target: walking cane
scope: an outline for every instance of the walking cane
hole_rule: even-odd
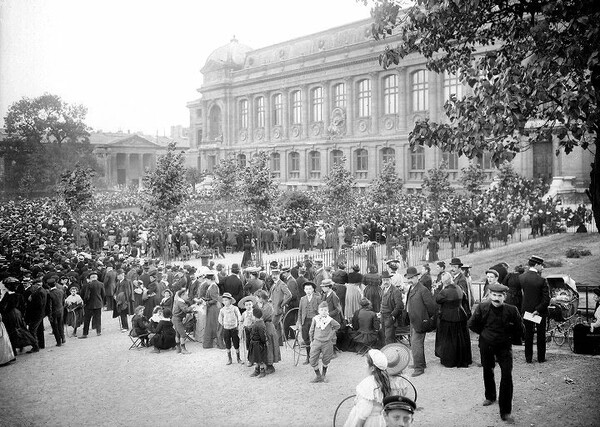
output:
[[[245,330],[242,328],[240,331],[240,332],[242,336],[241,344],[242,348],[242,360],[245,362],[247,362],[246,347],[246,337]]]

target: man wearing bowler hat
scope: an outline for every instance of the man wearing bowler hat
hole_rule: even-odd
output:
[[[95,271],[91,271],[88,276],[87,282],[82,289],[82,298],[84,302],[84,322],[83,335],[78,338],[83,339],[87,338],[91,320],[92,322],[92,328],[95,328],[98,336],[101,335],[101,311],[104,305],[105,291],[103,283],[98,281],[98,273]]]
[[[520,340],[523,334],[523,322],[517,308],[508,304],[504,304],[508,287],[494,282],[489,288],[490,293],[489,300],[485,301],[478,305],[468,323],[469,328],[479,335],[479,344],[485,391],[485,399],[482,406],[490,406],[495,402],[497,396],[494,375],[494,368],[497,361],[501,371],[501,377],[498,402],[501,419],[509,423],[515,423],[511,415],[513,390],[512,371],[513,366],[512,349],[511,343]]]
[[[382,272],[383,289],[380,309],[381,321],[381,327],[385,342],[386,345],[395,342],[396,325],[397,318],[401,315],[404,305],[402,299],[402,292],[396,287],[391,284],[391,276],[387,270]]]
[[[525,358],[527,363],[532,363],[533,355],[533,341],[534,329],[537,329],[537,359],[539,363],[545,362],[546,344],[546,324],[548,312],[548,307],[550,300],[548,283],[541,275],[543,268],[544,261],[541,257],[533,255],[528,262],[529,268],[525,273],[521,274],[519,278],[523,293],[522,307],[521,311],[523,315],[525,311],[542,317],[539,325],[529,320],[524,320],[525,328],[525,336],[524,340],[525,350]]]
[[[433,316],[437,313],[438,307],[434,300],[430,291],[418,282],[419,273],[415,267],[409,267],[405,275],[405,279],[410,284],[410,288],[408,292],[405,310],[410,321],[411,339],[411,350],[413,355],[414,365],[414,370],[411,376],[415,377],[423,374],[426,367],[424,348],[424,340],[427,332],[433,330],[431,324]]]
[[[469,318],[471,315],[471,308],[470,299],[471,293],[469,287],[467,279],[461,269],[463,264],[459,258],[453,258],[450,262],[450,272],[452,276],[454,284],[462,289],[463,293],[463,298],[461,304],[467,315]]]

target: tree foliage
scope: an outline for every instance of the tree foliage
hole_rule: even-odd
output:
[[[327,202],[331,207],[338,220],[345,219],[349,211],[349,207],[353,205],[354,195],[354,191],[356,186],[356,182],[350,171],[346,167],[347,157],[342,157],[340,161],[336,162],[331,166],[330,171],[324,178],[324,185],[321,190]]]
[[[304,191],[289,191],[283,193],[280,198],[279,202],[282,210],[287,211],[305,211],[311,209],[315,202],[315,197],[314,191],[312,194]]]
[[[243,204],[251,209],[255,214],[257,218],[268,212],[272,207],[273,202],[277,197],[277,186],[272,177],[269,165],[269,157],[267,153],[261,151],[252,157],[242,173],[241,199]]]
[[[396,165],[394,161],[384,163],[380,173],[370,184],[368,190],[369,195],[375,203],[387,203],[392,204],[398,201],[403,185],[402,180],[398,175],[396,171]]]
[[[476,196],[482,192],[482,186],[484,182],[485,178],[485,174],[482,169],[478,162],[470,162],[469,166],[461,169],[460,181],[463,186],[471,196]]]
[[[73,165],[78,163],[85,168],[99,169],[96,158],[92,153],[92,148],[89,143],[89,129],[84,121],[88,110],[80,105],[65,103],[58,95],[45,94],[36,98],[24,98],[11,105],[4,119],[7,136],[0,144],[0,156],[4,157],[7,166],[5,176],[7,189],[24,191],[29,187],[41,189],[57,184],[62,172],[69,170]]]
[[[168,145],[166,154],[159,156],[157,163],[156,169],[147,173],[143,179],[144,188],[142,192],[142,201],[141,208],[145,215],[159,227],[163,231],[177,213],[180,206],[184,201],[188,193],[185,179],[186,171],[184,166],[185,160],[184,152],[176,153],[176,144],[173,142]]]
[[[97,173],[92,169],[83,165],[77,164],[73,170],[67,171],[61,174],[59,183],[57,186],[57,192],[66,205],[72,213],[76,214],[84,210],[87,204],[92,200],[94,191],[93,180]]]
[[[377,0],[371,14],[374,18],[373,31],[375,38],[391,37],[391,44],[378,57],[383,68],[401,64],[403,59],[412,52],[425,56],[427,69],[434,72],[456,74],[461,82],[473,91],[460,99],[453,95],[443,108],[451,122],[435,123],[425,120],[416,124],[409,137],[410,145],[432,145],[473,158],[489,150],[496,165],[534,144],[556,139],[567,155],[578,146],[583,149],[594,148],[600,125],[599,97],[600,87],[600,8],[596,0],[514,0],[471,0],[459,1],[437,0],[416,0],[412,6],[402,11],[399,1]],[[590,194],[596,222],[600,224],[600,170],[593,166]],[[595,149],[595,166],[600,166],[600,153]]]
[[[448,197],[454,193],[454,190],[451,185],[449,177],[449,173],[447,170],[447,164],[443,161],[439,167],[430,169],[424,177],[422,187],[428,191],[427,197],[429,201],[434,207],[436,211],[438,210],[442,200]]]
[[[201,183],[206,175],[206,174],[198,170],[198,168],[192,167],[188,167],[190,168],[186,168],[185,179],[186,177],[186,182],[190,185],[191,185],[193,191],[195,191],[196,185],[197,184]]]
[[[241,169],[237,159],[233,156],[221,160],[214,170],[214,179],[212,184],[215,197],[218,200],[230,200],[236,198],[239,194],[239,187],[238,182],[241,178]]]

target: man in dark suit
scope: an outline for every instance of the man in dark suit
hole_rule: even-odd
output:
[[[534,329],[537,329],[537,358],[539,363],[545,362],[546,344],[546,324],[548,312],[548,307],[550,300],[548,283],[541,275],[543,268],[543,259],[537,256],[531,256],[528,262],[529,269],[519,277],[523,293],[522,308],[522,313],[528,312],[542,317],[540,323],[536,325],[533,321],[528,320],[524,320],[525,328],[525,358],[527,363],[532,363],[533,353],[533,341]]]
[[[45,347],[43,320],[46,314],[47,294],[47,290],[41,286],[41,281],[34,282],[29,288],[28,286],[30,278],[27,277],[23,279],[24,289],[23,295],[26,302],[26,310],[24,319],[30,333],[36,340],[36,345],[31,347],[33,348],[27,352],[37,352]]]
[[[432,290],[432,286],[431,269],[428,263],[426,263],[422,265],[421,275],[419,279],[419,282],[430,291]]]
[[[46,308],[46,312],[52,328],[52,332],[56,340],[58,347],[66,343],[64,332],[63,314],[64,308],[64,292],[56,287],[55,278],[51,278],[46,282],[50,288],[48,294]]]
[[[485,395],[483,406],[488,406],[494,403],[497,397],[494,376],[494,368],[497,360],[501,371],[501,379],[499,393],[499,407],[501,419],[508,422],[514,423],[511,413],[513,390],[512,371],[513,363],[511,342],[520,341],[523,334],[523,321],[516,307],[504,303],[508,287],[494,282],[490,287],[490,299],[478,305],[468,323],[469,328],[474,332],[480,335],[479,344],[484,381]]]
[[[385,341],[385,345],[395,342],[396,321],[402,312],[404,305],[402,301],[402,293],[399,288],[391,284],[391,276],[386,269],[382,274],[383,289],[380,309],[381,321],[381,328]]]
[[[437,312],[438,308],[430,291],[418,282],[419,273],[415,267],[409,267],[405,276],[406,281],[411,285],[407,295],[406,312],[410,321],[411,339],[411,350],[413,355],[414,365],[414,370],[411,376],[415,377],[423,374],[426,367],[426,363],[424,351],[424,341],[426,333],[433,330],[431,322],[433,317]]]
[[[98,281],[98,273],[95,271],[90,271],[88,278],[88,282],[82,287],[82,298],[84,302],[84,324],[83,335],[79,339],[86,339],[89,331],[90,322],[92,319],[92,325],[96,330],[98,336],[101,335],[101,310],[102,310],[105,297],[104,284]]]
[[[462,306],[466,313],[469,318],[471,315],[471,310],[470,297],[471,293],[469,287],[468,282],[464,274],[461,269],[463,264],[459,258],[452,258],[450,265],[450,272],[452,276],[454,284],[462,289],[463,293]]]
[[[306,359],[302,364],[309,365],[310,347],[309,332],[313,317],[318,316],[318,307],[322,299],[316,293],[316,286],[313,282],[305,281],[304,286],[303,292],[306,294],[300,298],[299,308],[297,322],[296,324],[298,332],[296,333],[301,333],[304,343],[307,344],[307,355]]]
[[[235,262],[231,267],[231,273],[225,280],[223,284],[223,293],[230,293],[236,301],[240,301],[244,296],[243,284],[241,279],[239,275],[240,271],[239,265]]]

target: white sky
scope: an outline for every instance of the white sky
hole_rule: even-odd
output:
[[[229,41],[234,34],[239,41],[255,49],[369,17],[369,8],[353,0],[161,0],[0,0],[0,118],[2,122],[10,105],[24,96],[35,97],[47,92],[61,96],[67,102],[84,104],[88,109],[87,124],[97,130],[111,131],[128,130],[169,135],[171,125],[189,125],[186,103],[199,97],[197,90],[201,83],[200,69],[211,52]]]

